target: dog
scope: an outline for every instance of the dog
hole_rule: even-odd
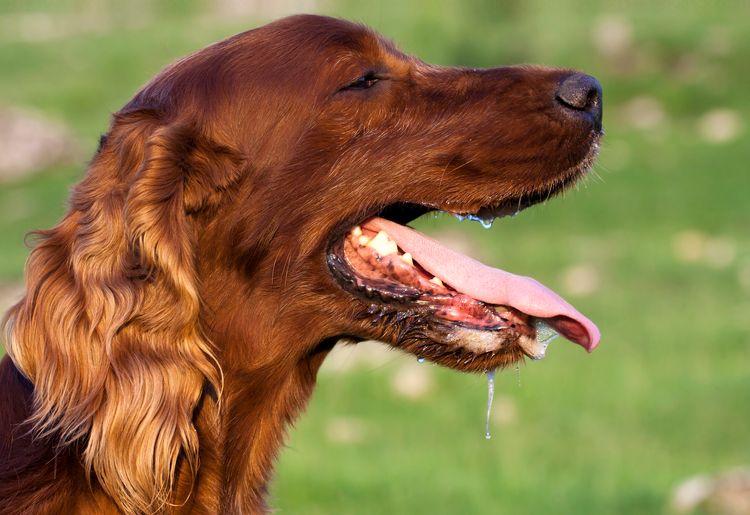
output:
[[[433,66],[409,55],[364,26],[328,17],[305,15],[286,18],[216,43],[169,66],[149,82],[115,115],[81,182],[72,191],[68,213],[55,228],[39,231],[26,270],[26,296],[7,313],[7,355],[0,366],[0,513],[262,513],[273,464],[288,424],[298,417],[312,393],[319,367],[337,342],[376,339],[414,355],[463,372],[483,372],[545,355],[541,328],[552,329],[590,351],[601,338],[595,325],[554,293],[532,279],[482,265],[409,228],[406,224],[426,212],[441,211],[487,223],[545,200],[576,183],[592,167],[602,135],[602,90],[595,78],[575,71],[528,66],[481,69]]]

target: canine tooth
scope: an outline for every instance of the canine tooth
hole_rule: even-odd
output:
[[[351,232],[353,236],[358,237],[360,237],[362,234],[362,230],[360,226],[355,226],[352,230]]]
[[[409,253],[404,253],[404,254],[400,256],[402,260],[409,264],[409,265],[413,265],[413,259],[411,254]]]
[[[397,246],[395,242],[389,238],[388,234],[384,231],[377,232],[377,235],[366,245],[373,249],[382,256],[385,256],[397,253]]]
[[[436,276],[435,276],[429,281],[439,286],[444,286],[444,285],[441,279]]]
[[[358,243],[362,246],[364,246],[368,244],[370,240],[367,236],[363,235],[360,235],[358,239]]]

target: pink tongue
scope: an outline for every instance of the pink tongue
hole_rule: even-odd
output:
[[[410,228],[376,216],[362,225],[374,231],[385,230],[403,251],[411,253],[413,257],[423,268],[460,292],[479,300],[490,304],[510,306],[528,315],[542,319],[565,337],[579,344],[590,352],[599,345],[600,333],[596,325],[585,317],[557,294],[532,278],[520,276],[484,265],[478,261],[447,248],[438,242]]]

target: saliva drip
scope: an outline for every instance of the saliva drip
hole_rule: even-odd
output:
[[[491,410],[493,402],[494,394],[494,385],[495,369],[486,371],[487,378],[488,390],[488,394],[486,416],[485,434],[485,438],[489,440],[491,438],[490,427],[490,422]]]
[[[551,341],[558,337],[559,333],[546,323],[543,320],[537,319],[533,324],[536,330],[536,340],[538,344],[539,351],[537,356],[531,359],[541,359],[545,356],[547,348]]]
[[[482,225],[483,228],[487,229],[491,228],[492,224],[493,224],[494,218],[490,218],[486,219],[480,217],[476,215],[468,214],[470,215],[466,215],[466,219],[467,219],[478,222]]]
[[[516,369],[517,381],[517,385],[520,389],[521,385],[521,378],[520,365],[516,364],[515,371]]]
[[[534,325],[536,329],[537,334],[536,338],[539,343],[543,345],[545,349],[551,341],[558,337],[559,333],[552,328],[552,327],[538,319]]]
[[[494,217],[486,219],[480,217],[476,215],[471,214],[465,215],[454,214],[452,215],[460,221],[469,220],[479,222],[483,228],[487,229],[491,228],[494,221]]]

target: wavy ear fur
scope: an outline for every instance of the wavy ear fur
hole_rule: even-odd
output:
[[[160,126],[153,113],[116,114],[113,127],[83,180],[73,192],[70,211],[56,228],[37,233],[39,239],[26,267],[27,296],[8,313],[8,353],[21,372],[34,384],[35,409],[31,422],[37,434],[57,437],[61,445],[80,444],[85,466],[124,512],[159,512],[169,502],[179,455],[194,472],[198,462],[198,440],[192,414],[207,385],[219,392],[221,371],[199,325],[201,303],[196,275],[193,213],[210,209],[220,203],[222,191],[238,180],[243,161],[237,151],[212,143],[188,126]]]

